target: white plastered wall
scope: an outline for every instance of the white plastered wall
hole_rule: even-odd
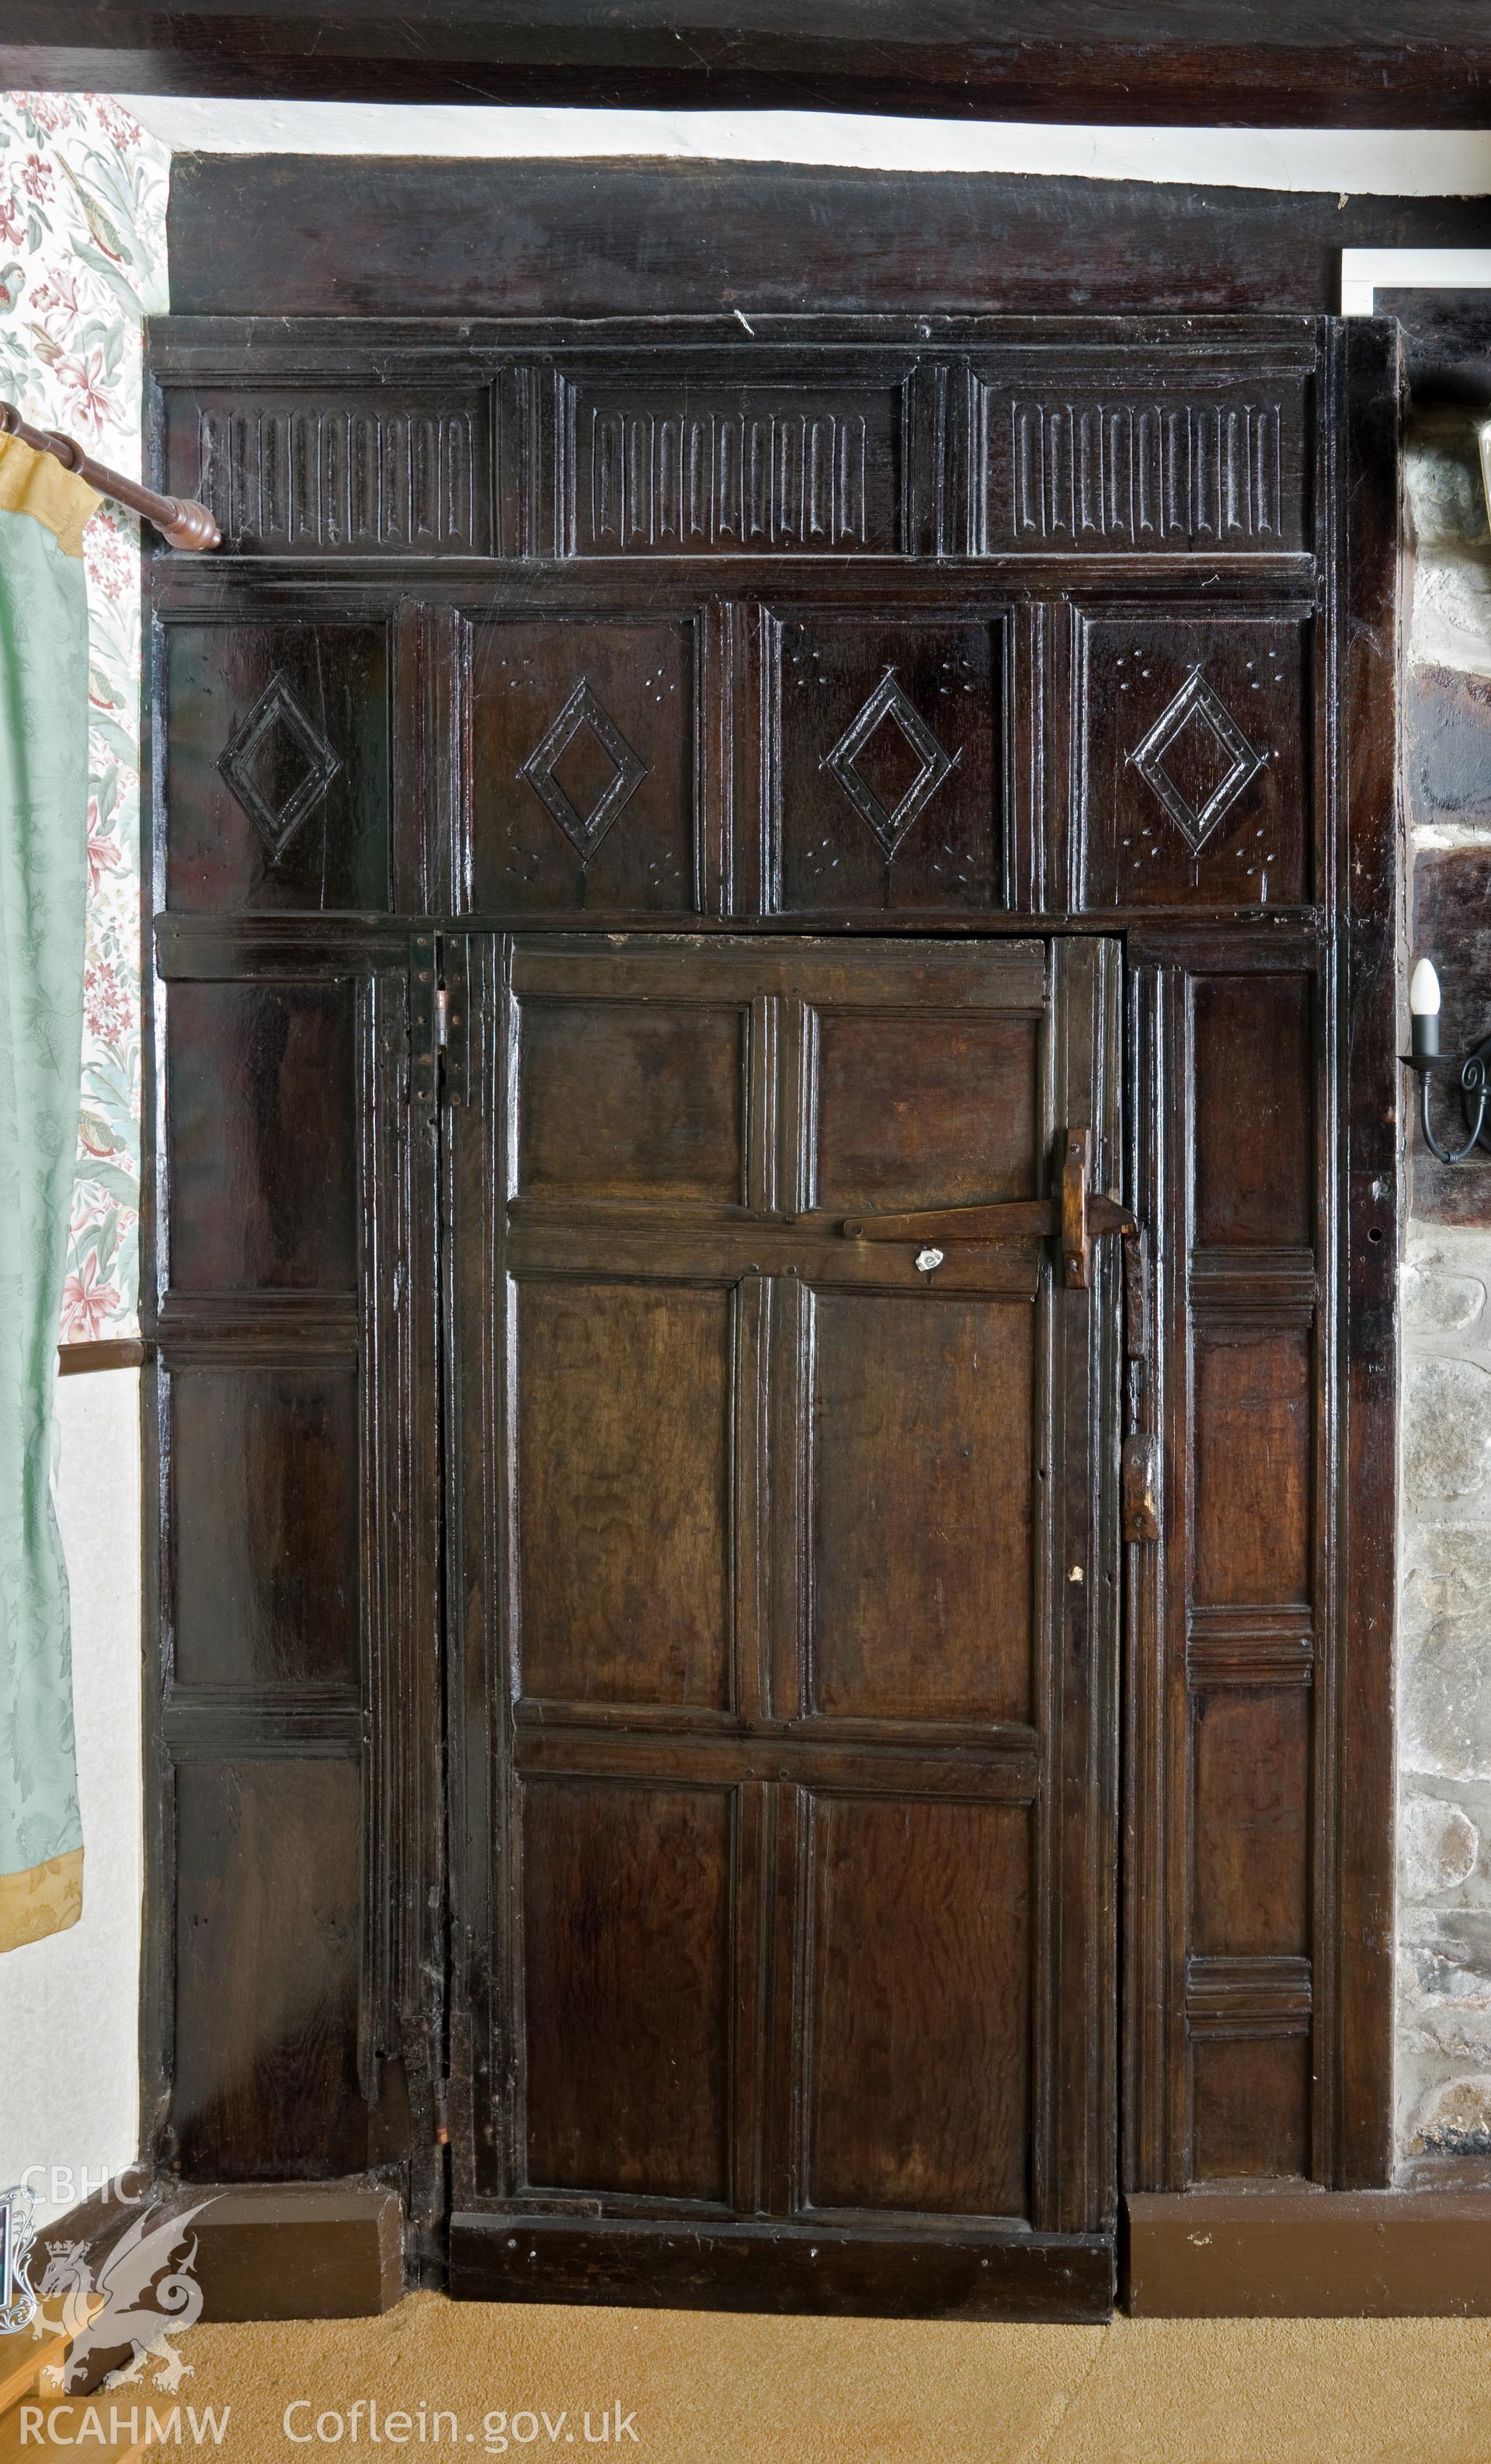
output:
[[[85,1846],[83,1916],[76,1928],[7,1953],[0,1969],[0,2189],[31,2173],[40,2220],[63,2212],[131,2164],[138,2145],[137,2019],[143,1859],[140,1655],[140,1374],[134,1370],[58,1377],[54,1473],[71,1589],[78,1779]]]

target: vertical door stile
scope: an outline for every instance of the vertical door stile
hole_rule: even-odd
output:
[[[489,1367],[491,1431],[484,1529],[493,1566],[492,1593],[483,1634],[483,1700],[478,1708],[478,1729],[492,1771],[492,1803],[487,1833],[472,1848],[483,1863],[484,1887],[493,1893],[495,1940],[492,1985],[494,1999],[492,2055],[496,2102],[495,2156],[504,2191],[511,2196],[523,2179],[521,2130],[523,1985],[519,1951],[518,1786],[513,1757],[520,1569],[517,1543],[516,1383],[518,1369],[517,1288],[508,1258],[512,1200],[515,1195],[518,1118],[518,1012],[513,987],[514,941],[508,936],[489,948],[489,995],[494,1018],[483,1041],[494,1082],[493,1145],[485,1189],[492,1194],[483,1269],[499,1336]],[[470,1338],[491,1351],[474,1309]]]
[[[754,1258],[735,1287],[735,1419],[731,1544],[733,1561],[732,1713],[743,1730],[758,1727],[770,1705],[770,1559],[773,1283]],[[767,2196],[770,2038],[768,2031],[777,1814],[776,1793],[763,1774],[752,1770],[735,1792],[733,1859],[735,1991],[732,2050],[733,2195],[735,2208],[748,2214],[764,2212]],[[777,1144],[779,1111],[779,1003],[764,994],[752,1001],[743,1067],[746,1143],[741,1199],[749,1214],[759,1217],[773,1211],[777,1198]]]
[[[1093,1293],[1066,1287],[1054,1295],[1056,1340],[1051,1479],[1057,1498],[1057,1550],[1052,1566],[1053,1695],[1049,1709],[1046,1827],[1054,1897],[1050,1978],[1055,2009],[1055,2057],[1050,2086],[1062,2117],[1059,2161],[1050,2189],[1059,2229],[1073,2230],[1093,2213],[1111,2216],[1117,2188],[1103,2159],[1108,2130],[1100,2115],[1089,2030],[1111,2044],[1112,1968],[1107,1955],[1113,1838],[1109,1818],[1115,1793],[1107,1734],[1117,1690],[1108,1663],[1117,1613],[1116,1503],[1108,1456],[1114,1452],[1113,1245],[1100,1247]],[[1102,1186],[1116,1184],[1118,1148],[1115,953],[1109,943],[1076,937],[1053,945],[1057,1111],[1063,1122],[1092,1124]]]
[[[763,1527],[765,1595],[769,1604],[766,1668],[768,1724],[777,1735],[806,1712],[804,1638],[810,1574],[807,1537],[812,1474],[812,1294],[800,1273],[779,1268],[768,1283],[771,1333],[768,1381],[769,1514]],[[803,1843],[810,1805],[789,1763],[770,1761],[770,1891],[767,1946],[766,2072],[768,2113],[762,2211],[784,2219],[795,2212],[800,2196],[801,2036],[806,2019],[803,1938],[806,1873]],[[811,1015],[796,991],[773,995],[775,1104],[769,1153],[775,1210],[795,1221],[811,1203]]]
[[[1167,2015],[1170,1987],[1165,1892],[1152,1886],[1166,1860],[1166,1654],[1160,1643],[1165,1588],[1167,1358],[1160,1331],[1167,1322],[1168,1264],[1174,1252],[1164,1222],[1167,1106],[1160,1089],[1170,1084],[1165,1054],[1168,990],[1162,971],[1148,965],[1133,970],[1130,988],[1129,1088],[1130,1098],[1126,1133],[1128,1199],[1148,1239],[1144,1348],[1135,1352],[1129,1331],[1125,1433],[1144,1445],[1153,1484],[1157,1534],[1154,1542],[1130,1541],[1125,1551],[1125,1805],[1123,1824],[1124,2065],[1121,2101],[1125,2128],[1123,2179],[1133,2190],[1158,2190],[1168,2179]]]

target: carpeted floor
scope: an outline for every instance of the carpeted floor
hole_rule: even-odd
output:
[[[388,2412],[408,2412],[408,2447],[428,2452],[438,2430],[438,2444],[474,2455],[532,2456],[592,2446],[648,2464],[1491,2464],[1491,2321],[1119,2322],[1103,2329],[744,2317],[632,2310],[455,2304],[419,2294],[375,2321],[195,2328],[180,2343],[192,2373],[179,2389],[182,2404],[232,2408],[219,2453],[232,2464],[316,2464],[329,2447],[371,2447],[370,2404],[377,2402],[378,2464],[389,2464]]]

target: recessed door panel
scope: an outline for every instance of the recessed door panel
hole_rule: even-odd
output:
[[[1029,2213],[1031,1860],[1029,1810],[1020,1806],[824,1796],[812,1810],[813,1909],[806,2188],[810,2205],[1026,2217]]]
[[[167,1412],[171,1478],[172,1674],[175,1683],[232,1686],[358,1686],[361,1681],[358,1488],[358,1366],[351,1358],[305,1364],[183,1366],[170,1375]]]
[[[1308,1687],[1269,1688],[1255,1684],[1229,1688],[1214,1685],[1197,1689],[1194,1703],[1194,1903],[1192,1943],[1198,1957],[1307,1958],[1309,1947],[1309,1782],[1311,1706]]]
[[[657,1007],[643,1002],[575,1001],[528,1002],[522,1019],[518,1099],[518,1188],[522,1196],[734,1205],[744,1202],[748,1013],[740,1007],[695,1004]]]
[[[176,982],[167,993],[164,1029],[166,1110],[172,1177],[170,1284],[178,1291],[353,1291],[358,1270],[357,1155],[354,1139],[354,986],[345,980],[292,983]]]
[[[1196,1135],[1194,1164],[1195,1240],[1201,1247],[1312,1248],[1315,1237],[1315,1114],[1314,985],[1306,974],[1204,976],[1193,987]]]
[[[816,1201],[822,1207],[845,1210],[962,1204],[1035,1195],[1042,1163],[1039,1133],[1040,1016],[888,1015],[863,1009],[826,1007],[816,1015],[812,1046]]]
[[[1290,2034],[1270,2037],[1252,2030],[1235,2034],[1208,2033],[1191,2047],[1193,2172],[1197,2183],[1301,2177],[1310,2168],[1311,2041],[1307,2026],[1298,2026]]]
[[[1025,1721],[1031,1701],[1037,1309],[1032,1302],[909,1294],[822,1293],[815,1305],[811,1412],[810,1681],[812,1705],[823,1713],[916,1721]]]
[[[182,2165],[194,2181],[276,2179],[358,2172],[367,2162],[368,2121],[358,2084],[358,2010],[363,1884],[360,1838],[360,1778],[356,1760],[324,1756],[208,1759],[186,1763],[174,1776],[181,1878],[176,1913],[173,2120]]]
[[[723,1790],[575,1780],[528,1782],[522,1793],[522,1974],[526,2026],[524,2173],[530,2185],[722,2202],[729,2194],[731,1796]]]
[[[1213,1327],[1195,1339],[1195,1595],[1198,1607],[1236,1604],[1279,1606],[1308,1601],[1311,1590],[1313,1419],[1311,1342],[1307,1332],[1290,1330],[1224,1331]]]
[[[557,1281],[520,1284],[515,1290],[517,1561],[517,1661],[524,1694],[582,1701],[726,1705],[730,1691],[733,1293],[720,1288]]]
[[[517,1659],[524,1693],[598,1703],[728,1703],[730,1692],[730,1363],[735,1305],[730,1291],[621,1284],[520,1284],[515,1292],[517,1406]]]

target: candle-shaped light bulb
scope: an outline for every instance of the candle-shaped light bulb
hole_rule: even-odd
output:
[[[1414,967],[1411,979],[1409,996],[1411,1015],[1413,1058],[1417,1064],[1437,1060],[1440,1052],[1439,1033],[1440,988],[1436,969],[1428,958],[1421,958]]]

